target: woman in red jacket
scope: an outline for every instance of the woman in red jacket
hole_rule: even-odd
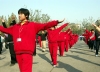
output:
[[[58,38],[58,43],[60,56],[63,56],[65,48],[65,46],[66,34],[68,33],[69,29],[68,30],[64,32],[60,32]]]
[[[57,42],[59,33],[64,27],[68,25],[69,24],[65,24],[60,27],[56,29],[54,28],[56,27],[51,27],[51,28],[47,30],[47,34],[49,34],[47,36],[49,45],[49,49],[50,53],[53,66],[56,67],[57,65],[57,52],[58,46]]]
[[[27,21],[29,20],[29,14],[30,14],[28,9],[22,8],[21,9],[20,8],[18,12],[19,18],[19,19],[21,22],[13,26],[8,28],[3,28],[5,27],[0,26],[0,31],[10,34],[13,36],[14,45],[14,49],[16,56],[17,60],[20,70],[20,72],[32,72],[32,66],[33,58],[32,56],[34,51],[35,43],[36,34],[41,30],[45,30],[51,27],[56,26],[59,22],[63,22],[63,20],[61,21],[53,21],[46,23],[41,24],[43,23],[31,22]]]

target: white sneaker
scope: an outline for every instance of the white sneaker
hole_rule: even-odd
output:
[[[99,55],[94,55],[97,57]]]
[[[57,65],[53,65],[53,67],[57,67]]]
[[[58,62],[55,66],[54,64],[53,67],[55,67],[59,66]]]
[[[43,52],[45,52],[45,49],[42,49]]]

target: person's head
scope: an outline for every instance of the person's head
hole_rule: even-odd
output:
[[[55,25],[54,27],[49,28],[52,30],[56,29],[55,28]]]
[[[96,25],[99,27],[100,29],[100,25]]]
[[[25,20],[29,20],[29,16],[30,14],[29,10],[24,8],[20,8],[18,11],[19,19],[21,21]]]
[[[41,30],[42,34],[46,33],[43,31],[42,31]]]
[[[91,29],[91,32],[94,32],[94,29]]]

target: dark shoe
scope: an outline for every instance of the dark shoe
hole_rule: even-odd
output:
[[[41,51],[44,52],[46,51]]]
[[[35,54],[32,56],[36,56],[36,54]]]
[[[14,63],[15,64],[10,64],[10,66],[14,66],[16,64]]]

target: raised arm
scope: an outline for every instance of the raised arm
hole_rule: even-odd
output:
[[[67,23],[64,24],[60,27],[56,29],[59,33],[64,27],[65,27],[69,24]]]
[[[68,33],[71,29],[70,28],[64,33]]]
[[[13,35],[13,26],[8,28],[4,28],[3,26],[0,26],[0,31],[5,33]]]
[[[95,24],[92,25],[100,32],[100,28]]]
[[[55,26],[59,23],[63,22],[65,20],[60,21],[56,20],[57,21],[52,21],[45,23],[34,23],[36,31],[37,32],[41,30],[46,30],[51,27]]]
[[[10,23],[10,27],[11,25],[15,25],[16,23],[16,21],[14,20]]]
[[[7,28],[6,24],[4,20],[5,19],[2,19],[2,23],[3,27]]]

